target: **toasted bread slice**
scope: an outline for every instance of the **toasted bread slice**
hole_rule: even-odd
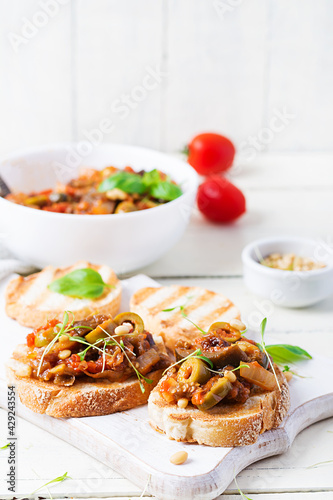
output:
[[[265,431],[278,427],[288,412],[290,401],[289,388],[283,373],[275,366],[276,373],[282,390],[265,391],[256,387],[245,404],[235,404],[221,403],[207,411],[200,411],[194,406],[190,404],[184,409],[179,408],[176,404],[169,404],[161,396],[158,388],[164,377],[150,395],[148,403],[150,422],[153,428],[166,434],[168,438],[178,441],[202,444],[213,446],[231,447],[249,445],[255,443],[259,435]]]
[[[236,319],[240,320],[240,312],[231,301],[221,294],[198,287],[189,287],[174,285],[156,288],[144,288],[137,291],[131,298],[130,307],[131,311],[135,312],[141,316],[148,330],[153,332],[162,336],[167,347],[172,351],[177,340],[181,339],[192,341],[200,335],[199,330],[189,321],[183,317],[179,306],[184,306],[184,312],[188,315],[189,319],[195,323],[206,332],[212,323],[219,321],[229,322]],[[162,310],[176,308],[171,311],[165,312]]]
[[[20,399],[23,404],[35,412],[42,413],[58,418],[92,416],[109,414],[146,404],[150,393],[162,376],[163,368],[148,373],[145,377],[153,381],[147,384],[142,378],[142,383],[145,390],[141,390],[138,378],[134,376],[122,382],[111,382],[106,379],[93,379],[87,376],[76,379],[72,386],[59,386],[52,382],[48,382],[30,377],[31,369],[29,365],[20,360],[27,355],[27,345],[20,344],[16,348],[7,365],[7,374],[8,382],[15,385]],[[162,337],[156,336],[154,340],[159,352],[167,359]]]
[[[109,266],[97,266],[85,261],[79,261],[75,265],[65,268],[57,269],[51,266],[46,267],[40,272],[31,275],[27,277],[19,277],[12,280],[8,285],[6,292],[6,312],[8,316],[16,320],[22,325],[28,327],[35,328],[47,322],[48,319],[55,318],[62,319],[64,310],[71,311],[75,316],[75,320],[80,320],[88,316],[93,312],[97,311],[101,314],[106,314],[115,315],[119,310],[121,299],[121,285],[114,272]],[[96,299],[86,299],[74,298],[50,291],[47,287],[53,281],[73,271],[82,268],[91,268],[100,273],[104,282],[114,286],[114,288],[105,288],[102,296]]]
[[[143,381],[145,392],[141,391],[138,379],[133,377],[121,383],[111,382],[105,379],[99,379],[94,383],[89,377],[76,381],[74,385],[69,387],[58,386],[51,382],[45,382],[35,379],[17,376],[15,371],[21,363],[12,359],[7,368],[7,374],[9,382],[15,384],[20,399],[23,404],[36,413],[46,414],[53,417],[60,418],[105,415],[130,409],[147,403],[148,397],[151,391],[155,387],[161,376],[163,370],[158,370],[150,373],[146,376],[154,382],[150,384]]]

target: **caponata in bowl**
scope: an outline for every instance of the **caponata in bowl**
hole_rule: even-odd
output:
[[[164,173],[156,169],[149,171],[142,170],[136,173],[130,166],[120,169],[110,166],[100,170],[89,168],[83,169],[78,177],[73,179],[66,184],[59,183],[52,189],[27,193],[15,192],[7,195],[6,199],[15,203],[28,207],[40,210],[59,213],[96,215],[128,213],[156,207],[178,198],[182,193],[181,188]]]

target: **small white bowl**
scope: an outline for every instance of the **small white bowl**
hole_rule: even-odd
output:
[[[7,246],[17,258],[42,269],[45,265],[64,266],[71,265],[79,260],[87,260],[97,264],[105,264],[111,266],[118,274],[127,273],[149,264],[162,256],[180,239],[188,224],[195,198],[199,178],[193,168],[186,163],[175,158],[153,150],[125,145],[106,144],[95,146],[89,143],[78,143],[39,148],[15,154],[0,163],[0,174],[11,189],[26,192],[52,188],[58,180],[66,182],[76,176],[80,167],[92,167],[100,169],[110,165],[122,168],[128,165],[137,171],[157,168],[168,174],[182,187],[183,193],[180,197],[161,206],[141,211],[124,214],[98,215],[82,215],[54,213],[25,207],[0,198],[0,230]]]
[[[270,300],[277,305],[292,308],[310,306],[324,299],[333,294],[333,255],[329,248],[322,242],[303,238],[287,236],[257,240],[246,246],[242,252],[243,274],[245,283],[252,292],[258,295]],[[305,271],[285,271],[264,266],[258,261],[273,253],[291,253],[325,263],[326,267],[317,270]]]

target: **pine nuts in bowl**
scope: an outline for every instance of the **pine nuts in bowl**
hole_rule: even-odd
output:
[[[243,271],[244,282],[251,291],[257,295],[270,300],[277,305],[291,308],[311,306],[333,294],[333,251],[324,242],[303,238],[285,236],[287,237],[274,237],[254,241],[245,247],[242,253]]]

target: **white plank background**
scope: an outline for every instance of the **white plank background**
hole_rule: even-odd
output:
[[[173,152],[178,151],[196,133],[203,130],[215,130],[229,135],[246,158],[249,154],[249,142],[256,141],[255,151],[332,151],[331,131],[333,126],[332,99],[333,62],[332,39],[333,6],[331,0],[242,0],[106,0],[18,0],[12,1],[0,0],[0,113],[1,154],[17,148],[67,140],[85,140],[106,118],[114,124],[94,140],[122,142],[146,146]],[[272,131],[272,119],[285,112],[294,116],[284,124],[278,120],[278,130]],[[159,67],[163,74],[159,81],[148,80],[150,89],[145,88],[147,74]],[[52,14],[46,14],[42,4],[53,4]],[[15,36],[21,38],[15,51],[12,44]],[[118,105],[129,97],[129,102],[121,110]]]

